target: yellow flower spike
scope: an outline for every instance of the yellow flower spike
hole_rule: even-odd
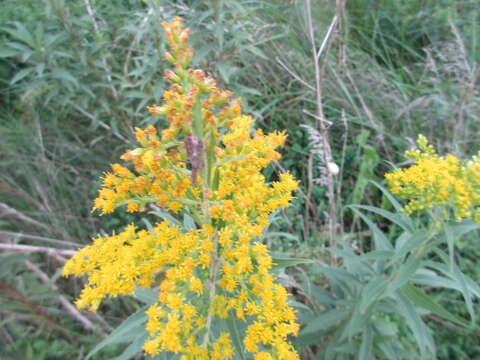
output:
[[[419,135],[417,142],[420,150],[410,150],[406,152],[406,156],[415,160],[415,164],[405,169],[397,169],[385,175],[388,184],[392,193],[408,201],[404,208],[405,212],[409,214],[418,211],[432,209],[438,207],[443,208],[444,216],[451,217],[457,221],[470,217],[477,212],[480,207],[480,174],[470,170],[480,166],[479,158],[475,157],[468,161],[462,161],[453,155],[448,153],[445,157],[439,156],[423,135]],[[478,222],[478,217],[473,216],[473,220]]]
[[[215,80],[200,70],[187,68],[194,52],[188,45],[189,34],[179,17],[171,22],[163,24],[169,51],[165,56],[174,69],[165,71],[165,79],[172,84],[163,96],[164,104],[148,106],[149,114],[166,116],[167,128],[159,132],[152,126],[134,130],[139,146],[124,153],[120,158],[131,165],[112,164],[112,173],[104,173],[102,186],[94,203],[94,210],[107,214],[122,206],[128,212],[140,211],[153,204],[180,216],[185,212],[191,220],[186,229],[165,221],[154,224],[151,230],[140,230],[131,224],[118,234],[95,238],[92,244],[82,249],[66,263],[63,275],[87,275],[88,282],[77,301],[77,306],[95,310],[104,298],[132,294],[138,287],[158,288],[158,299],[146,312],[148,319],[146,327],[150,337],[144,345],[145,352],[152,356],[165,351],[177,353],[182,360],[229,359],[235,356],[229,335],[215,331],[221,318],[234,317],[249,324],[242,340],[253,358],[299,359],[287,339],[299,332],[294,311],[287,304],[288,293],[271,275],[272,260],[266,247],[259,240],[269,223],[269,215],[278,209],[287,206],[299,184],[290,173],[281,174],[278,181],[268,184],[260,171],[281,156],[277,149],[285,144],[285,132],[266,134],[262,130],[253,131],[254,118],[242,114],[241,99],[234,99],[230,91],[217,88]],[[457,203],[462,205],[460,214],[467,214],[467,192],[459,192]],[[480,172],[480,166],[473,164],[466,173],[471,177]],[[449,159],[448,166],[458,166],[453,159]]]

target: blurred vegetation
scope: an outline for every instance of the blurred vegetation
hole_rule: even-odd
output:
[[[133,128],[153,124],[163,128],[163,120],[150,117],[145,106],[162,102],[164,62],[162,56],[165,44],[159,23],[177,15],[184,17],[192,32],[192,44],[196,51],[193,65],[214,74],[221,84],[242,97],[246,112],[254,115],[258,126],[268,131],[286,129],[290,137],[279,166],[291,171],[301,182],[301,192],[290,208],[278,214],[265,240],[273,250],[297,256],[325,259],[327,202],[325,188],[318,184],[320,159],[311,151],[313,142],[303,125],[314,126],[315,94],[296,77],[309,81],[315,77],[306,26],[303,0],[206,1],[60,0],[3,0],[0,21],[0,243],[39,246],[70,250],[88,243],[93,234],[109,232],[133,220],[149,222],[140,216],[97,216],[90,211],[100,176],[133,141]],[[348,0],[344,17],[327,57],[323,87],[323,100],[335,162],[342,168],[335,185],[342,190],[337,200],[344,241],[361,253],[373,248],[371,236],[358,214],[346,206],[352,203],[391,207],[380,189],[369,184],[369,180],[381,181],[385,172],[404,161],[402,152],[413,145],[418,133],[426,135],[441,153],[451,152],[462,158],[479,152],[480,104],[478,83],[480,52],[480,12],[476,0],[420,0],[404,1]],[[103,305],[98,315],[84,314],[96,330],[89,330],[60,304],[61,295],[73,302],[81,284],[59,277],[64,257],[43,252],[25,253],[0,251],[0,359],[80,359],[122,320],[141,306],[137,300],[126,298]],[[431,315],[426,321],[433,330],[439,359],[480,359],[480,329],[472,327],[469,331]],[[480,245],[473,233],[460,243],[456,255],[460,268],[475,281],[480,281],[480,271],[476,263],[480,253]],[[468,319],[461,295],[432,287],[430,292],[449,312]],[[312,9],[319,39],[323,39],[335,10],[334,5],[321,2]],[[390,221],[377,217],[378,227],[390,237],[400,236]],[[112,359],[125,347],[122,343],[96,355],[95,359]],[[378,315],[403,335],[405,324],[392,315]],[[415,339],[403,336],[407,348],[415,349]],[[267,175],[273,179],[280,168],[272,168]],[[412,350],[408,358],[425,359]],[[324,287],[338,286],[329,278]]]

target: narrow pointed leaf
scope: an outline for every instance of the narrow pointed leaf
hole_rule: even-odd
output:
[[[118,343],[127,342],[131,341],[134,336],[138,334],[139,331],[144,331],[144,324],[146,323],[147,319],[145,312],[149,306],[144,306],[135,313],[130,316],[120,325],[106,338],[94,347],[90,353],[86,356],[85,360],[87,360],[104,348],[106,346],[110,344]]]

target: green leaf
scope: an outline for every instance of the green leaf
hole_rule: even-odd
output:
[[[398,273],[392,275],[393,281],[391,281],[389,285],[387,290],[390,295],[396,290],[401,287],[409,281],[414,275],[419,268],[421,264],[421,258],[416,256],[410,256],[406,262],[400,266]]]
[[[114,359],[115,360],[127,360],[132,358],[143,351],[143,346],[145,342],[148,338],[149,336],[148,332],[144,330],[142,334],[138,335],[138,336],[125,350],[122,354]]]
[[[19,22],[15,22],[16,29],[10,28],[4,28],[3,30],[7,32],[11,35],[19,40],[20,40],[27,44],[32,48],[35,48],[35,42],[33,37],[31,34],[23,24]]]
[[[425,324],[417,312],[416,308],[410,300],[405,296],[401,293],[397,291],[397,296],[394,297],[398,305],[400,311],[400,315],[404,317],[409,327],[412,331],[414,335],[416,341],[419,346],[422,357],[426,357],[428,349],[433,355],[435,352],[435,347],[433,339],[431,335],[430,330]]]
[[[12,85],[18,82],[33,72],[35,70],[32,68],[26,68],[17,72],[13,78],[11,79],[10,84]]]
[[[309,286],[310,294],[315,300],[318,304],[326,306],[333,305],[336,303],[336,298],[329,292],[321,287],[320,287],[313,284]]]
[[[310,259],[296,258],[290,258],[278,256],[272,256],[273,263],[272,270],[279,270],[287,267],[294,266],[301,264],[309,264],[314,263],[314,261]]]
[[[301,330],[300,335],[304,335],[317,332],[321,330],[325,330],[339,323],[347,318],[351,314],[347,309],[341,308],[343,309],[334,309],[323,312],[313,319],[307,323],[307,325]]]
[[[336,268],[321,264],[317,264],[316,268],[324,275],[333,282],[342,282],[348,285],[348,288],[358,287],[360,284],[359,279],[354,276],[346,270],[340,268]]]
[[[342,333],[340,339],[347,339],[350,341],[354,336],[360,332],[362,332],[368,322],[372,316],[374,309],[373,307],[369,307],[363,312],[360,311],[360,307],[356,304],[352,304],[354,305],[354,309],[349,320],[347,325],[342,329]]]
[[[349,206],[356,214],[362,218],[372,232],[375,245],[376,250],[393,250],[393,246],[383,232],[364,214],[354,206]]]
[[[217,62],[217,68],[221,77],[222,77],[222,80],[227,84],[229,83],[229,79],[231,72],[231,64],[226,64],[223,62]]]
[[[362,333],[362,340],[359,352],[358,359],[361,360],[371,360],[372,358],[373,333],[372,327],[370,326],[366,326]]]
[[[183,228],[188,231],[196,229],[196,225],[194,219],[186,213],[184,213],[183,218]]]
[[[390,202],[397,212],[401,213],[402,209],[402,206],[388,190],[378,183],[374,181],[369,181],[380,190]],[[411,223],[410,219],[404,214],[402,213],[406,219],[406,221]]]
[[[216,167],[215,170],[212,183],[212,190],[218,190],[219,183],[220,179],[220,175],[218,167]]]
[[[142,288],[138,288],[140,289],[135,290],[135,295],[139,300],[148,305],[150,305],[158,301],[158,292],[152,289]]]
[[[146,226],[148,231],[151,231],[153,228],[153,226],[150,221],[146,218],[142,218],[141,220]]]
[[[288,304],[292,307],[299,310],[307,311],[311,312],[312,310],[306,305],[300,302],[293,300],[289,299]]]
[[[455,280],[451,282],[456,286],[451,288],[456,289],[461,292],[461,287],[455,279],[454,275],[453,275],[451,270],[444,265],[437,262],[431,261],[427,262],[428,266],[439,271],[445,275]],[[463,278],[468,289],[468,291],[475,295],[476,297],[480,297],[480,286],[468,276],[462,273],[463,274]],[[439,252],[437,248],[437,254]]]
[[[14,57],[15,56],[20,53],[18,51],[11,49],[1,49],[0,52],[0,58]]]
[[[299,241],[298,236],[285,232],[268,232],[265,236],[266,238],[277,237],[285,238],[290,240],[298,242]]]
[[[452,266],[452,274],[455,281],[460,285],[460,289],[466,304],[472,323],[473,324],[475,317],[475,312],[473,307],[472,296],[468,288],[466,280],[464,274],[463,274],[455,263],[453,263]]]
[[[243,344],[238,327],[238,321],[235,317],[231,316],[228,317],[228,318],[224,320],[226,324],[233,342],[236,352],[236,354],[238,354],[242,360],[247,360],[243,346]]]
[[[127,342],[131,341],[132,337],[140,331],[144,331],[144,325],[147,321],[147,317],[145,313],[149,306],[147,305],[138,310],[138,311],[130,316],[121,324],[106,338],[94,347],[90,353],[86,356],[85,360],[89,359],[105,347],[110,344]]]
[[[359,309],[361,313],[365,312],[367,308],[375,302],[382,298],[389,282],[384,276],[380,277],[376,277],[371,280],[362,290],[361,295],[359,301]]]
[[[454,263],[454,246],[455,236],[453,232],[454,232],[452,228],[449,224],[445,224],[444,227],[445,236],[447,241],[449,256],[450,267],[452,268]]]
[[[267,60],[269,60],[268,59],[264,52],[257,47],[252,45],[248,45],[238,48],[242,51],[245,50],[260,58]]]
[[[389,263],[391,265],[401,259],[406,255],[416,249],[426,241],[428,240],[428,234],[422,230],[418,230],[413,233],[403,233],[403,241],[399,241],[400,237],[397,241],[395,253],[394,258],[393,256]]]
[[[54,78],[68,82],[72,83],[76,86],[74,87],[78,87],[79,84],[76,78],[73,76],[67,71],[63,69],[60,69],[56,68],[51,72],[51,76]]]
[[[394,255],[395,253],[394,251],[380,250],[375,250],[360,255],[358,256],[357,257],[359,261],[380,260],[387,260],[391,259]]]
[[[148,213],[151,214],[163,219],[174,225],[180,226],[181,225],[180,221],[173,217],[172,215],[165,211],[161,209],[157,209],[159,210],[152,211]]]
[[[471,231],[479,229],[480,225],[476,223],[471,220],[466,220],[461,223],[448,223],[444,224],[444,231],[448,246],[449,253],[450,267],[453,268],[454,260],[454,252],[455,240],[458,239],[465,234]]]
[[[435,301],[435,300],[413,285],[408,283],[402,287],[401,292],[413,303],[417,306],[425,309],[452,322],[468,328],[468,323],[464,322],[463,320],[458,318],[448,311],[442,306]]]
[[[389,220],[393,223],[396,224],[406,231],[409,232],[413,232],[413,227],[411,223],[408,218],[406,218],[404,214],[400,213],[393,213],[380,208],[364,205],[355,205],[355,207],[369,211],[377,214]]]
[[[434,272],[430,270],[424,268],[422,269],[418,269],[414,276],[412,278],[412,283],[423,285],[430,287],[439,287],[457,290],[459,290],[459,286],[452,280],[438,275]]]

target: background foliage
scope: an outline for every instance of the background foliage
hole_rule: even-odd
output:
[[[0,243],[52,247],[67,251],[86,244],[93,234],[108,232],[132,220],[149,221],[140,217],[99,216],[89,213],[100,175],[133,142],[133,127],[153,124],[163,128],[162,120],[151,118],[144,107],[162,101],[164,43],[159,23],[176,15],[184,17],[192,32],[192,46],[197,50],[193,65],[214,74],[221,84],[242,97],[247,112],[255,115],[257,126],[269,130],[286,129],[290,136],[280,166],[292,171],[301,182],[302,190],[289,210],[277,214],[265,240],[274,251],[316,260],[316,266],[294,266],[278,273],[294,293],[305,324],[313,317],[318,321],[306,325],[297,344],[307,359],[329,352],[338,358],[350,359],[360,352],[364,358],[432,358],[435,339],[437,359],[480,359],[480,333],[463,302],[469,298],[474,309],[478,289],[471,285],[457,291],[445,290],[463,282],[447,269],[440,280],[442,253],[431,253],[412,268],[401,265],[410,258],[401,258],[384,268],[385,254],[376,252],[379,238],[386,239],[394,247],[405,235],[394,219],[346,205],[354,203],[395,210],[385,192],[368,180],[382,181],[383,173],[404,162],[403,151],[412,146],[419,132],[427,136],[441,153],[451,152],[463,158],[479,151],[480,103],[478,90],[479,10],[475,0],[388,1],[348,0],[342,25],[328,54],[323,83],[323,99],[334,157],[341,169],[337,182],[342,248],[336,251],[342,265],[333,269],[321,264],[329,257],[324,215],[327,210],[325,188],[314,180],[321,177],[314,139],[302,125],[314,126],[314,93],[297,78],[309,80],[314,76],[306,27],[304,2],[299,0],[212,1],[46,0],[34,3],[27,0],[4,0],[0,17]],[[130,297],[106,303],[98,315],[84,314],[96,330],[88,330],[62,306],[61,296],[70,301],[79,293],[79,284],[59,277],[63,254],[4,251],[0,252],[0,357],[8,359],[59,359],[82,358],[123,319],[143,306],[141,301]],[[359,302],[385,275],[405,268],[407,281],[400,288],[411,296],[429,294],[451,317],[430,303],[413,311],[407,301],[392,306],[390,298],[370,296],[371,305]],[[480,274],[476,264],[480,251],[475,230],[458,238],[455,259],[464,274],[478,283]],[[319,39],[323,38],[335,10],[334,4],[317,2],[312,11]],[[111,359],[126,347],[121,342],[95,353],[94,359]],[[424,219],[411,219],[422,230],[432,225]],[[409,308],[412,317],[423,315],[420,323],[404,317]],[[372,311],[366,318],[353,316],[360,309]],[[420,294],[407,286],[410,280],[423,289]],[[267,176],[274,178],[279,168],[272,168]],[[376,225],[364,222],[366,214]],[[400,338],[399,344],[390,343],[392,338]]]

